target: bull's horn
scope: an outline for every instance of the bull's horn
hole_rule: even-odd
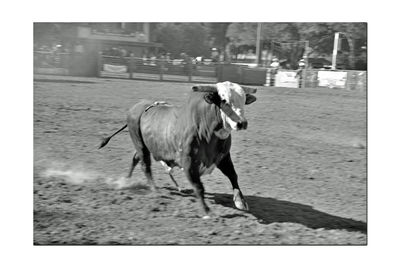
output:
[[[255,94],[257,92],[257,88],[245,86],[241,86],[245,93],[248,94]]]
[[[202,85],[194,85],[192,88],[193,91],[198,92],[217,92],[217,86],[214,84],[206,84]]]

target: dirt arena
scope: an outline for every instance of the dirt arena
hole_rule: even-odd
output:
[[[126,110],[141,99],[164,100],[177,105],[184,103],[192,84],[143,81],[133,80],[35,76],[34,88],[34,244],[67,244],[198,245],[208,244],[219,245],[235,244],[254,245],[301,244],[367,244],[367,238],[366,103],[366,93],[331,89],[298,89],[259,87],[256,102],[246,107],[246,114],[249,124],[248,130],[233,133],[232,158],[239,177],[239,183],[249,205],[250,212],[239,211],[233,207],[230,182],[218,169],[202,178],[206,191],[206,200],[213,212],[211,219],[204,219],[189,184],[181,171],[176,171],[175,178],[185,190],[178,192],[160,164],[153,161],[153,175],[160,192],[154,193],[148,190],[140,167],[136,168],[131,182],[123,180],[129,169],[134,148],[126,131],[119,134],[102,150],[97,149],[102,137],[109,135],[125,124]],[[121,182],[132,185],[124,189],[117,189]]]

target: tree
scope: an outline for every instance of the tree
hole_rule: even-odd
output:
[[[224,59],[229,62],[231,58],[231,55],[229,43],[229,38],[226,37],[226,35],[228,28],[231,23],[205,23],[207,30],[209,42],[209,45],[213,47],[217,48],[224,53]]]
[[[209,48],[207,41],[208,37],[206,28],[198,23],[160,23],[157,27],[155,34],[155,40],[163,44],[165,50],[170,53],[174,57],[178,57],[183,52],[193,57],[204,55],[208,54]]]
[[[363,51],[361,47],[366,43],[367,31],[366,32],[367,23],[296,23],[301,38],[310,40],[310,45],[316,53],[322,53],[331,54],[333,49],[334,37],[335,32],[341,32],[342,44],[341,55],[343,59],[341,60],[348,60],[349,69],[354,69],[358,57],[363,58]]]
[[[226,37],[230,39],[230,40],[235,46],[246,45],[250,45],[252,46],[256,44],[256,39],[257,23],[233,23],[228,26],[226,34]]]
[[[274,42],[273,49],[272,53],[282,59],[286,59],[286,63],[289,67],[293,69],[297,69],[299,59],[304,55],[305,49],[305,42],[299,42],[303,41],[300,36],[296,23],[263,23],[262,32],[262,36],[264,43],[271,44]],[[272,50],[272,44],[269,48]]]
[[[34,43],[37,44],[41,44],[50,45],[54,42],[58,41],[60,33],[59,28],[56,23],[34,23]]]
[[[174,57],[178,57],[179,55],[182,51],[183,35],[181,31],[180,30],[179,26],[172,23],[162,23],[158,25],[155,31],[155,41],[163,44],[163,48],[168,52]]]
[[[214,47],[218,47],[224,50],[228,41],[226,35],[228,28],[231,23],[206,23],[205,25],[207,28],[208,35],[211,40],[211,45]]]
[[[208,37],[207,29],[199,23],[181,23],[180,27],[183,34],[183,42],[182,47],[184,52],[190,56],[194,57],[207,55],[209,52],[209,47],[207,43]]]
[[[40,45],[47,45],[47,46],[55,44],[55,43],[65,45],[70,45],[76,41],[77,37],[77,27],[81,25],[85,25],[85,23],[34,23],[34,43]]]
[[[364,23],[333,23],[329,26],[331,26],[333,30],[337,32],[341,32],[345,37],[348,43],[349,49],[349,64],[351,69],[354,69],[356,60],[355,61],[357,51],[356,50],[356,43],[358,39],[366,40],[367,30],[366,25],[368,24]]]
[[[271,52],[272,48],[271,43],[272,45],[273,40],[276,44],[272,52],[276,56],[286,59],[288,64],[293,68],[296,68],[298,60],[302,55],[304,51],[304,44],[296,43],[297,40],[300,40],[298,30],[295,23],[262,23],[262,28],[261,37],[265,45]],[[233,23],[229,25],[226,35],[232,42],[236,46],[256,46],[257,32],[257,23]]]

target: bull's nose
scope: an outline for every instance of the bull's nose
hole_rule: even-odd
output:
[[[248,126],[247,120],[242,120],[244,121],[239,122],[237,125],[238,130],[245,129],[247,129],[247,124]]]

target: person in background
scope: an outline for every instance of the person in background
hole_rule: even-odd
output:
[[[211,53],[211,57],[213,62],[218,62],[219,57],[219,53],[217,49],[218,48],[212,48]]]
[[[143,65],[148,65],[148,61],[147,63],[148,59],[148,52],[146,51],[145,50],[142,56],[142,59]]]
[[[152,66],[156,66],[156,60],[157,60],[156,56],[152,53],[151,52],[149,57],[150,61],[150,65]]]
[[[271,71],[270,86],[274,86],[275,84],[275,78],[277,73],[280,66],[278,58],[275,57],[270,65],[270,66],[272,69]]]
[[[305,64],[305,60],[303,58],[301,59],[300,60],[298,64],[298,68],[296,74],[296,76],[294,77],[298,78],[298,87],[300,88],[302,87],[303,75],[303,70],[304,70],[306,66]]]
[[[183,70],[186,75],[189,75],[190,67],[191,69],[191,64],[189,64],[189,61],[191,61],[191,58],[184,52],[183,51],[180,55],[181,59],[183,59],[182,64],[183,62]]]
[[[298,64],[299,68],[304,69],[305,67],[305,61],[302,57],[302,60],[301,58]]]
[[[171,63],[171,54],[170,53],[166,53],[165,59],[167,63]]]
[[[279,62],[278,58],[273,58],[273,61],[270,65],[270,67],[274,69],[274,70],[278,70],[280,65]]]
[[[120,51],[120,56],[122,57],[126,57],[128,54],[127,50],[123,48],[121,48]]]
[[[195,58],[196,62],[196,64],[201,64],[203,61],[203,57],[201,56],[199,56]]]

